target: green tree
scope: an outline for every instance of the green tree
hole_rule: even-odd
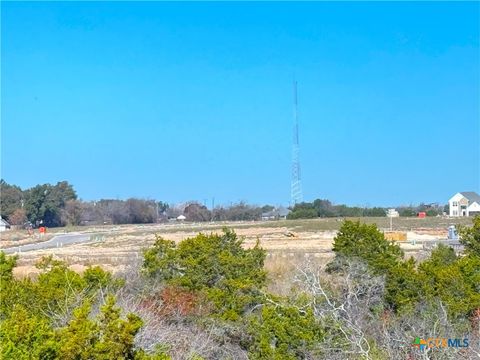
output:
[[[434,250],[429,258],[420,264],[418,268],[421,281],[421,292],[427,298],[431,300],[438,298],[447,306],[450,315],[454,317],[465,317],[472,313],[475,309],[480,308],[480,258],[474,255],[457,257],[454,251],[449,247],[441,245]]]
[[[384,234],[378,230],[375,224],[365,224],[358,221],[350,221],[346,220],[342,225],[334,239],[333,250],[337,256],[351,257],[355,257],[364,261],[376,272],[382,274],[387,270],[398,264],[403,258],[403,252],[398,245],[385,239]]]
[[[2,178],[0,181],[0,201],[1,215],[8,220],[10,220],[10,216],[13,214],[16,209],[20,209],[22,206],[22,201],[24,197],[23,192],[20,187],[6,183]]]
[[[50,227],[62,225],[61,214],[68,200],[76,200],[76,194],[72,186],[65,181],[62,182],[58,182],[55,186],[48,184],[38,185],[30,189],[25,192],[25,209],[27,213],[27,216],[32,223],[37,224],[42,220],[44,225]]]
[[[460,237],[460,241],[465,247],[465,251],[470,254],[475,255],[480,257],[480,216],[476,216],[473,220],[473,227],[460,227],[459,230]]]
[[[1,283],[11,281],[13,278],[13,269],[16,265],[17,260],[19,256],[8,256],[3,252],[5,251],[0,251],[0,285],[1,287]]]
[[[132,313],[123,318],[113,296],[108,296],[97,317],[93,317],[91,313],[92,306],[98,299],[98,293],[107,294],[116,289],[121,283],[99,267],[88,268],[82,276],[68,269],[65,263],[49,257],[43,258],[36,266],[43,271],[36,281],[25,279],[18,280],[13,277],[13,269],[16,263],[16,257],[7,256],[0,251],[0,358],[5,359],[111,359],[123,359],[166,360],[170,358],[161,350],[154,355],[149,355],[134,346],[134,338],[143,324],[141,319]]]
[[[91,307],[88,302],[75,310],[73,318],[67,326],[58,332],[59,344],[59,358],[68,360],[81,359],[97,359],[101,360],[122,359],[135,359],[140,356],[145,357],[141,350],[137,350],[134,345],[134,338],[142,326],[142,322],[139,317],[131,313],[126,316],[126,319],[122,319],[120,315],[121,311],[115,304],[115,300],[113,296],[108,296],[105,304],[101,307],[100,312],[96,319],[89,319]]]
[[[316,210],[312,208],[308,209],[309,208],[295,208],[287,215],[287,219],[309,219],[316,218],[318,217],[317,210]]]
[[[28,307],[29,304],[36,304],[36,302],[32,283],[29,279],[17,280],[13,277],[13,270],[16,265],[17,256],[6,256],[4,252],[0,250],[0,321],[3,319],[8,318],[15,308],[23,307],[30,310],[32,306]]]
[[[412,257],[408,261],[398,262],[388,269],[386,274],[385,295],[385,300],[389,307],[397,311],[410,311],[414,309],[417,304],[422,298],[424,293],[422,291],[423,286],[422,277],[416,272],[416,264]]]
[[[261,207],[262,213],[268,212],[274,210],[275,208],[274,206],[270,205],[266,204],[268,205],[265,205]]]
[[[109,296],[100,310],[100,314],[95,318],[91,318],[91,306],[88,301],[73,311],[73,317],[65,327],[54,329],[49,323],[48,318],[30,314],[24,307],[17,306],[8,318],[2,322],[0,329],[1,359],[41,359],[82,360],[96,359],[101,360],[123,359],[164,360],[171,359],[164,353],[160,352],[151,356],[134,346],[134,338],[142,326],[142,320],[137,316],[131,313],[127,315],[125,319],[121,318],[120,309],[116,306],[114,296]]]
[[[388,306],[397,311],[412,309],[422,297],[422,283],[421,278],[417,272],[415,261],[411,258],[405,262],[403,259],[404,254],[398,245],[385,239],[384,234],[379,231],[375,224],[370,225],[361,223],[358,221],[344,221],[339,231],[334,239],[334,244],[333,249],[336,255],[335,260],[328,265],[327,269],[331,271],[338,270],[343,270],[345,262],[344,258],[354,258],[366,263],[375,274],[385,276],[385,300]]]
[[[100,290],[106,293],[118,289],[122,284],[122,280],[114,280],[110,273],[106,272],[99,267],[88,268],[82,275],[70,270],[64,262],[55,260],[50,256],[42,258],[37,264],[38,269],[42,270],[35,282],[27,278],[17,280],[12,278],[12,269],[15,264],[15,258],[9,257],[0,252],[0,269],[2,269],[2,280],[7,278],[7,281],[1,281],[0,286],[2,293],[0,300],[0,314],[7,318],[17,305],[21,305],[33,315],[47,316],[57,325],[65,324],[71,314],[72,310],[84,301],[94,299]]]
[[[266,252],[257,245],[251,249],[243,249],[242,244],[243,240],[232,231],[225,229],[223,234],[200,235],[185,240],[176,245],[159,237],[153,247],[144,252],[144,270],[147,275],[168,284],[182,287],[191,290],[204,293],[215,305],[218,311],[227,318],[236,318],[252,304],[255,298],[259,296],[258,290],[265,286],[266,274],[263,267]]]
[[[365,208],[363,212],[363,216],[370,217],[385,217],[386,215],[386,210],[383,208],[378,207],[375,207],[371,208]]]
[[[57,344],[55,340],[55,334],[47,319],[37,316],[32,316],[23,306],[16,306],[8,319],[2,321],[0,328],[0,354],[2,359],[16,359],[20,360],[41,359],[57,359]]]
[[[315,346],[322,340],[324,331],[315,318],[311,309],[302,310],[294,305],[273,306],[275,305],[264,305],[259,315],[252,315],[249,319],[249,324],[248,331],[252,338],[249,347],[249,359],[276,359],[280,360],[309,358],[308,356],[311,352],[316,350]]]

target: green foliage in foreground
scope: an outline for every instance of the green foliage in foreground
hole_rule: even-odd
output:
[[[263,307],[259,315],[249,318],[249,333],[254,335],[249,350],[251,359],[304,359],[308,353],[315,350],[315,345],[319,343],[323,337],[323,330],[315,318],[311,309],[301,310],[296,306],[288,305],[282,306],[267,305]]]
[[[189,290],[202,293],[212,302],[218,312],[223,318],[234,320],[238,319],[244,311],[255,304],[260,295],[259,290],[264,287],[266,280],[266,273],[263,267],[266,252],[257,245],[251,249],[243,249],[241,240],[233,231],[225,230],[221,235],[214,234],[208,235],[200,234],[193,238],[186,239],[177,245],[173,242],[158,237],[153,247],[144,252],[144,271],[150,277],[170,285],[179,286]]]
[[[67,268],[66,264],[52,259],[52,257],[44,258],[38,265],[43,271],[35,282],[27,279],[17,280],[11,275],[16,262],[16,257],[8,257],[0,251],[0,268],[1,274],[0,291],[1,295],[0,312],[0,358],[5,359],[125,359],[168,359],[162,355],[148,356],[141,350],[134,347],[134,338],[142,326],[141,318],[133,314],[127,314],[125,319],[121,318],[119,308],[115,306],[114,296],[108,296],[98,315],[93,319],[91,315],[91,302],[96,300],[100,291],[105,294],[121,285],[120,282],[113,280],[110,274],[97,267],[89,268],[81,275]]]
[[[377,273],[381,274],[398,264],[403,258],[403,252],[398,245],[393,242],[387,241],[382,233],[377,228],[375,224],[365,224],[358,221],[345,221],[342,225],[334,240],[333,251],[338,255],[346,257],[357,257],[364,261]]]
[[[473,227],[460,227],[460,241],[465,247],[466,253],[480,257],[480,216],[476,216],[473,221]]]
[[[443,327],[442,336],[452,335],[448,331],[469,332],[471,315],[480,308],[480,258],[476,251],[476,241],[480,228],[480,222],[476,220],[473,227],[461,231],[462,241],[467,249],[466,254],[457,256],[451,248],[439,245],[427,259],[419,263],[412,258],[406,260],[398,245],[388,241],[375,226],[348,221],[344,222],[334,241],[335,260],[328,267],[334,280],[328,283],[321,272],[308,272],[305,267],[303,283],[295,283],[295,292],[288,296],[276,296],[266,291],[267,275],[264,269],[265,251],[257,246],[244,250],[242,240],[232,231],[226,230],[221,234],[200,234],[176,244],[158,237],[154,245],[144,252],[143,278],[146,294],[129,293],[127,299],[137,296],[141,307],[155,319],[184,326],[190,325],[210,331],[210,324],[216,325],[215,332],[208,332],[220,347],[227,343],[233,344],[251,359],[297,359],[326,358],[346,353],[353,359],[369,358],[387,360],[389,353],[381,333],[397,326],[392,332],[396,335],[413,330],[407,324],[426,321],[428,325]],[[159,343],[155,354],[148,354],[134,342],[144,323],[137,314],[122,312],[111,295],[125,284],[97,266],[89,268],[82,275],[72,271],[64,263],[48,257],[37,263],[41,273],[36,280],[16,279],[12,276],[17,259],[0,252],[0,359],[169,359],[167,352],[179,350]],[[194,351],[189,351],[185,358],[202,359]],[[368,356],[358,350],[359,344],[370,349]],[[439,322],[438,313],[445,314],[446,325]],[[199,306],[203,311],[190,311]]]
[[[142,326],[141,318],[133,314],[128,314],[125,320],[120,318],[120,309],[115,306],[115,301],[113,297],[108,297],[98,316],[94,319],[90,319],[91,307],[88,301],[74,311],[72,319],[65,327],[54,329],[50,326],[47,320],[37,315],[31,315],[24,307],[16,307],[9,318],[3,322],[0,332],[0,340],[2,344],[2,358],[9,359],[62,359],[66,360],[83,359],[144,359],[149,358],[140,350],[136,350],[133,345],[133,341],[136,334]]]
[[[307,306],[302,310],[280,298],[272,306],[272,295],[265,292],[266,273],[263,267],[266,252],[257,245],[251,249],[244,249],[240,238],[232,231],[225,229],[222,234],[200,234],[176,244],[158,237],[154,245],[144,253],[144,273],[155,282],[162,282],[168,286],[175,288],[179,287],[198,295],[213,305],[212,314],[218,320],[234,323],[245,332],[242,346],[248,350],[250,359],[302,359],[311,351],[322,337],[322,328],[313,315],[312,308]]]
[[[0,253],[0,285],[1,287],[1,283],[11,281],[13,277],[13,269],[16,265],[16,262],[18,258],[17,256],[9,256],[8,258],[2,250]]]
[[[334,250],[336,254],[336,260],[328,266],[331,271],[339,270],[343,258],[356,258],[367,263],[374,273],[386,276],[386,289],[385,302],[393,309],[399,311],[407,311],[417,306],[420,301],[440,299],[447,306],[450,317],[467,317],[480,307],[480,258],[476,252],[476,240],[480,231],[480,218],[476,218],[473,227],[462,230],[462,242],[467,246],[467,256],[457,257],[454,251],[449,247],[441,245],[434,249],[429,259],[419,264],[412,259],[404,260],[403,253],[398,245],[386,240],[383,234],[373,225],[366,225],[359,222],[345,221],[334,240]]]
[[[64,262],[54,260],[51,256],[43,258],[36,266],[43,271],[38,277],[37,282],[26,279],[15,280],[12,276],[12,260],[15,264],[16,259],[12,257],[5,257],[2,251],[0,255],[0,269],[2,269],[2,279],[8,279],[0,282],[0,290],[2,294],[0,301],[0,319],[9,316],[16,306],[22,306],[34,315],[49,316],[55,324],[64,324],[74,308],[80,305],[82,301],[94,299],[100,290],[107,292],[121,286],[122,282],[118,280],[113,280],[111,274],[97,266],[89,268],[81,275],[69,269]]]

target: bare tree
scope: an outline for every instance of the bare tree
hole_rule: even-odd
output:
[[[9,221],[11,225],[20,226],[24,225],[27,221],[27,218],[25,210],[21,208],[17,208],[19,209],[15,209],[11,215],[9,217]]]
[[[82,220],[83,210],[83,206],[81,202],[77,200],[69,200],[67,201],[66,201],[64,209],[62,211],[62,218],[63,222],[69,225],[80,225]]]
[[[354,357],[369,359],[375,358],[377,352],[381,352],[386,358],[402,360],[409,359],[467,359],[480,358],[478,335],[473,333],[468,319],[449,319],[446,308],[439,300],[422,303],[410,312],[397,314],[385,307],[383,300],[384,290],[384,278],[372,275],[365,263],[347,259],[343,274],[332,276],[326,273],[323,268],[308,262],[298,269],[297,282],[302,290],[310,295],[314,313],[328,331],[324,340],[319,346],[321,352],[327,359],[342,359]],[[421,351],[411,346],[416,337],[439,339],[458,338],[466,338],[470,340],[469,347],[426,347]],[[375,344],[375,350],[371,344]]]
[[[207,208],[207,207],[196,202],[192,202],[185,207],[184,214],[186,216],[187,220],[192,221],[199,222],[210,221],[212,217],[211,213]]]
[[[155,295],[160,293],[164,286],[145,277],[141,273],[139,261],[134,261],[122,275],[126,281],[124,287],[116,293],[117,303],[125,313],[133,312],[142,318],[144,325],[136,337],[136,345],[148,352],[152,352],[159,346],[167,350],[174,360],[192,359],[198,356],[207,359],[247,359],[247,352],[237,344],[233,343],[229,336],[229,332],[225,330],[225,326],[214,321],[201,325],[181,315],[171,317],[163,316],[161,310],[163,305],[160,297]]]
[[[336,284],[337,289],[332,288],[325,280],[327,275],[322,267],[309,262],[298,268],[298,275],[295,280],[305,292],[310,295],[315,316],[328,328],[332,330],[327,332],[324,342],[320,346],[322,351],[329,359],[340,358],[345,358],[345,354],[355,354],[367,359],[371,358],[371,347],[368,334],[376,315],[371,310],[376,307],[381,306],[384,292],[384,277],[373,277],[365,264],[353,261],[348,264],[344,276],[335,277],[335,281],[329,284]]]

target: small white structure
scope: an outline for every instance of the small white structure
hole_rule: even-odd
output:
[[[460,192],[454,195],[449,201],[449,216],[456,217],[471,216],[480,215],[480,196],[475,192],[469,191],[471,192]]]
[[[388,209],[386,216],[391,218],[395,217],[399,217],[399,212],[395,209]]]
[[[10,229],[10,225],[7,221],[0,217],[0,232],[6,231],[6,230]]]
[[[183,215],[179,215],[176,219],[179,221],[183,221],[187,218]]]

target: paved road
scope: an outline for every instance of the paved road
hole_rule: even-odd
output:
[[[47,241],[30,244],[22,245],[14,247],[2,249],[5,253],[23,252],[42,249],[55,248],[64,246],[70,244],[76,243],[85,242],[90,240],[90,234],[83,234],[74,233],[70,234],[64,234],[55,236],[51,239]]]

